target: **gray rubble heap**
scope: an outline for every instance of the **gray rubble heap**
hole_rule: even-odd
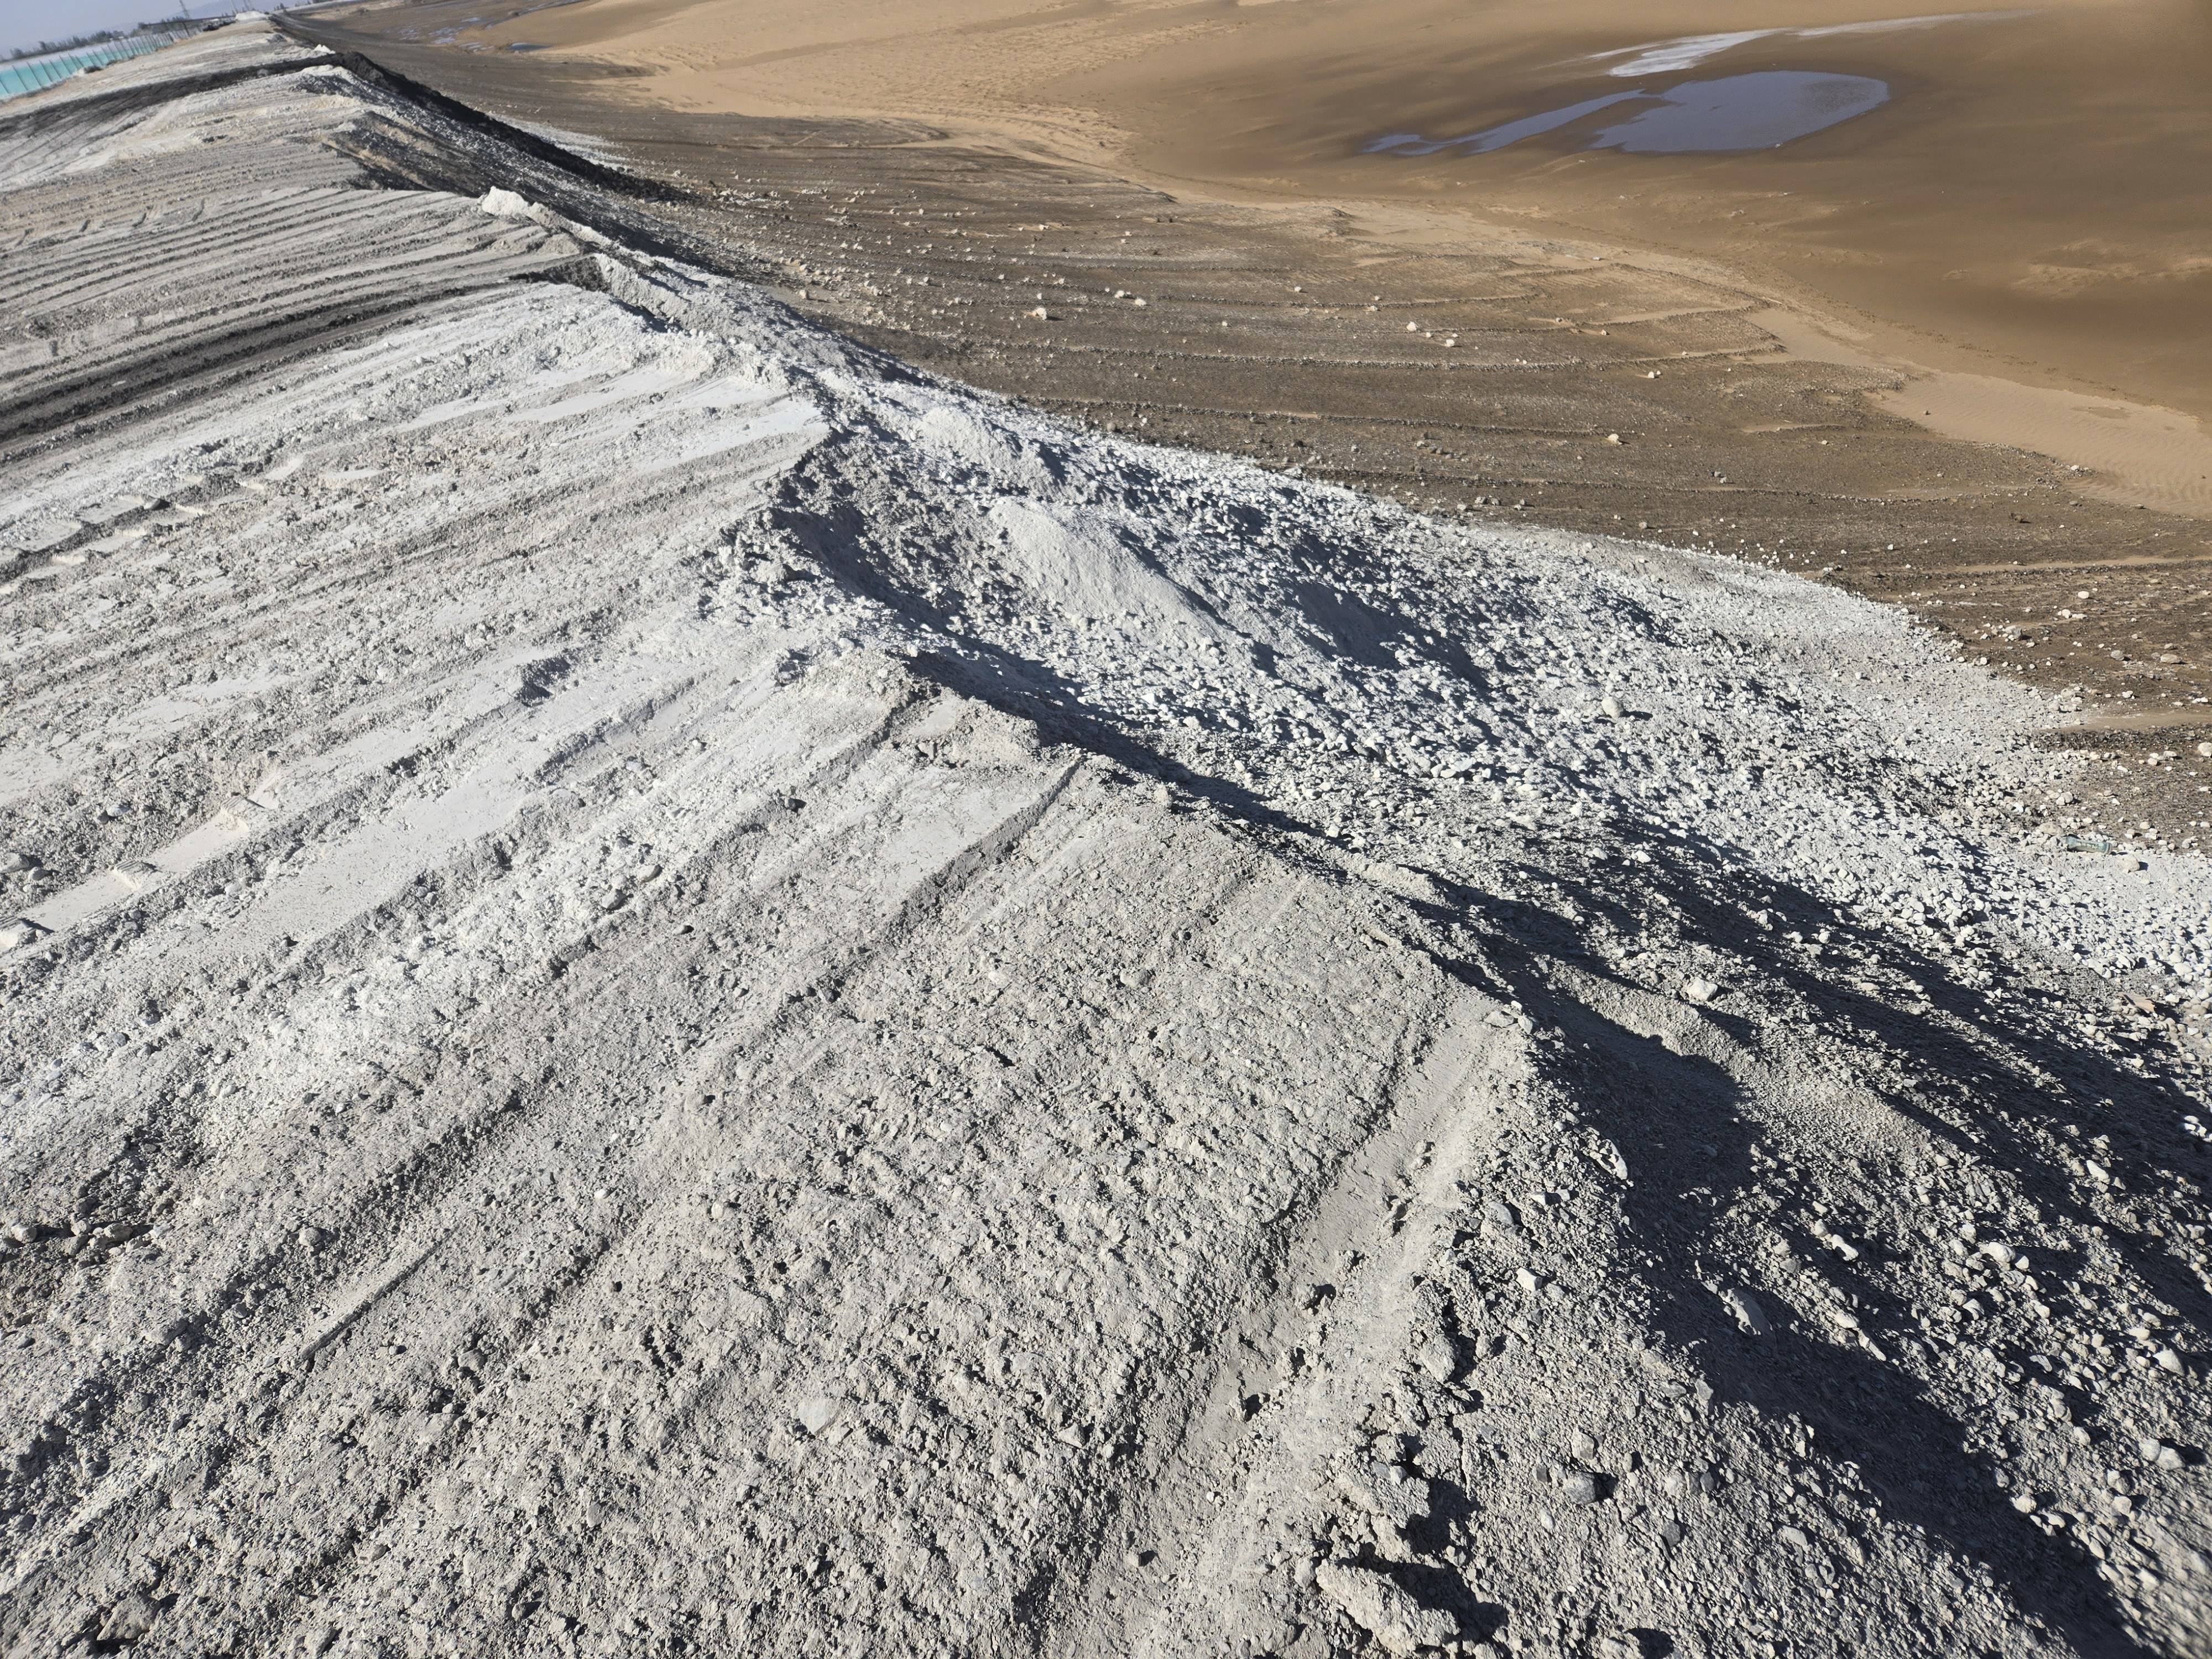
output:
[[[2049,711],[1869,604],[1729,561],[1535,531],[1467,531],[1266,471],[1084,434],[873,356],[653,246],[619,185],[248,22],[0,115],[0,894],[1,1644],[9,1654],[1967,1654],[2208,1652],[2204,1014],[2212,884],[2194,857],[2070,853],[2045,824],[2082,763],[2031,745]]]

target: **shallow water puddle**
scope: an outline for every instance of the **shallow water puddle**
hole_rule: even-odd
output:
[[[1391,134],[1366,146],[1366,153],[1423,156],[1453,149],[1464,155],[1482,154],[1573,125],[1608,108],[1633,104],[1644,106],[1590,134],[1580,148],[1654,154],[1740,151],[1778,147],[1874,110],[1891,97],[1887,82],[1863,76],[1802,70],[1763,70],[1709,80],[1685,82],[1661,92],[1630,91],[1586,100],[1455,138],[1431,140],[1416,134]]]
[[[1433,140],[1410,132],[1387,136],[1366,145],[1366,153],[1424,156],[1448,150],[1476,155],[1565,128],[1615,106],[1640,106],[1624,118],[1587,132],[1579,148],[1653,154],[1737,152],[1778,147],[1871,111],[1890,100],[1888,83],[1867,76],[1802,69],[1767,69],[1682,82],[1659,91],[1640,88],[1587,98],[1457,137]],[[1682,36],[1602,52],[1554,66],[1565,71],[1602,64],[1607,78],[1625,79],[1680,73],[1745,46],[1764,42],[1818,40],[1924,31],[1945,26],[2001,22],[2033,15],[2028,9],[1936,14],[1812,27],[1773,27]]]
[[[1868,76],[1796,70],[1768,70],[1680,84],[1659,95],[1658,103],[1596,133],[1587,148],[1644,153],[1738,150],[1773,148],[1871,111],[1890,99],[1887,83]]]

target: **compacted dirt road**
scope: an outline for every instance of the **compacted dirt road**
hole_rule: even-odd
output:
[[[2208,1645],[2204,1042],[2212,884],[2193,853],[2117,854],[2077,830],[2089,763],[2036,746],[2054,711],[1890,609],[1752,563],[1581,532],[1441,520],[1312,479],[1073,427],[883,356],[702,265],[647,191],[345,59],[249,22],[16,106],[2,118],[0,817],[9,918],[0,931],[0,1644],[9,1654],[106,1653],[2196,1654]]]

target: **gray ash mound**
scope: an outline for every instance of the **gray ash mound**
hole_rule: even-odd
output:
[[[1085,436],[867,353],[653,244],[649,203],[259,27],[246,24],[27,104],[2,118],[0,831],[4,836],[0,1632],[9,1654],[950,1653],[2082,1654],[2207,1652],[2203,1005],[2212,886],[2195,857],[2069,849],[2064,804],[2093,775],[2028,743],[2047,712],[1876,607],[1756,568],[1560,533],[1471,532],[1267,471]]]

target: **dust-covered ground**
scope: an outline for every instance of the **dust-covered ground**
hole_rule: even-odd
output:
[[[903,367],[650,244],[618,180],[248,23],[28,103],[2,118],[0,824],[5,854],[0,1413],[0,1636],[9,1653],[1874,1654],[2208,1652],[2204,1002],[2212,885],[2193,854],[2114,854],[2079,832],[2085,763],[2032,745],[2051,711],[1887,609],[1754,565],[1578,533],[1442,522],[1330,485],[1079,430]]]

